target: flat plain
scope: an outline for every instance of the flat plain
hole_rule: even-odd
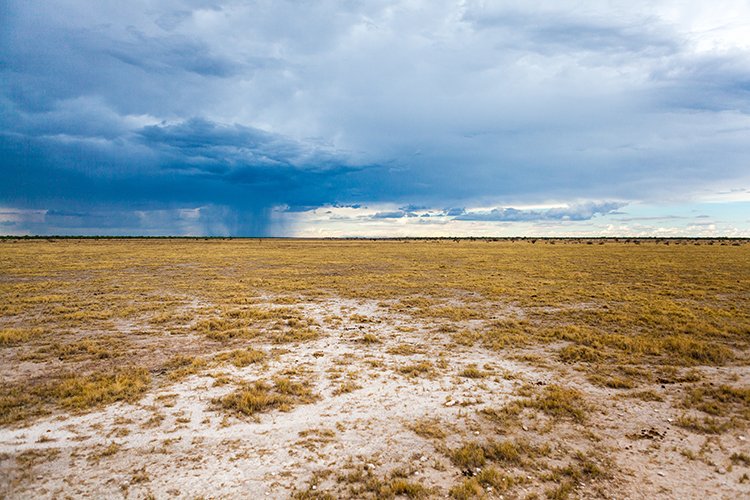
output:
[[[750,243],[743,240],[433,240],[7,239],[0,241],[0,497],[251,498],[737,498],[750,496]]]

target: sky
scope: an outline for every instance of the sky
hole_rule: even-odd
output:
[[[742,0],[689,1],[596,0],[568,1],[250,1],[170,0],[158,1],[0,0],[0,235],[364,236],[750,236],[750,2]]]

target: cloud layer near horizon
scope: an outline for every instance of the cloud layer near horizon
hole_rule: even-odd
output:
[[[686,203],[750,188],[750,7],[744,2],[578,2],[575,9],[550,2],[420,2],[168,1],[119,4],[71,1],[6,1],[0,38],[0,205],[8,216],[0,216],[1,232],[112,234],[287,234],[292,230],[275,215],[284,206],[288,216],[330,205],[481,207],[446,216],[457,222],[587,221],[633,203]],[[410,211],[385,209],[361,222],[396,220]],[[547,204],[570,207],[522,210],[510,207]]]

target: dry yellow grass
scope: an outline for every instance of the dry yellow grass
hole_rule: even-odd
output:
[[[216,368],[232,374],[214,374],[218,391],[209,411],[256,418],[264,412],[283,411],[331,397],[354,404],[372,383],[420,388],[447,387],[454,399],[437,400],[444,414],[417,420],[403,429],[414,439],[427,440],[439,457],[409,459],[457,474],[465,468],[469,473],[439,493],[467,499],[493,492],[515,495],[528,476],[545,487],[537,492],[554,499],[592,491],[580,489],[606,477],[605,463],[579,454],[577,449],[545,449],[545,439],[567,431],[582,441],[611,401],[656,406],[670,410],[676,432],[709,434],[711,439],[750,427],[746,379],[728,377],[747,368],[750,325],[750,243],[721,241],[663,245],[660,241],[580,243],[570,240],[555,241],[386,241],[129,239],[125,240],[24,240],[0,239],[0,425],[14,427],[46,414],[85,411],[119,401],[135,402],[153,388],[198,382]],[[338,476],[335,492],[357,497],[423,497],[434,493],[410,472],[362,468]],[[294,495],[300,498],[327,497],[311,487]],[[154,414],[154,419],[181,425],[185,418]],[[95,457],[121,456],[125,450],[105,449]],[[515,365],[546,376],[533,379]],[[311,372],[332,362],[336,370]],[[505,391],[509,399],[487,401]]]
[[[250,364],[257,363],[265,359],[266,355],[264,351],[251,348],[247,348],[245,349],[240,349],[225,353],[219,354],[215,359],[218,361],[227,361],[239,368],[246,366]]]
[[[133,401],[140,397],[148,388],[151,381],[150,374],[142,368],[132,367],[104,372],[100,372],[84,375],[69,374],[55,377],[45,381],[33,384],[22,384],[0,387],[0,424],[12,423],[34,415],[46,413],[49,406],[75,411],[87,409],[119,401]]]
[[[661,245],[658,241],[588,245],[559,240],[556,245],[531,244],[527,241],[442,241],[194,240],[4,240],[0,241],[0,305],[0,347],[18,349],[18,358],[57,356],[72,369],[92,358],[125,357],[121,362],[140,362],[133,346],[93,332],[117,332],[124,323],[133,334],[151,336],[165,330],[174,335],[200,333],[210,340],[232,345],[261,337],[276,343],[303,342],[319,338],[319,327],[298,308],[299,303],[330,297],[377,299],[395,311],[442,325],[459,324],[452,338],[460,345],[479,344],[498,351],[542,343],[565,341],[559,359],[574,364],[613,362],[629,364],[714,365],[745,362],[750,324],[750,244]],[[426,373],[427,365],[407,364],[399,370],[405,373]],[[421,346],[398,346],[399,354],[420,353]],[[465,321],[483,321],[478,330],[460,330]],[[374,318],[354,315],[353,320],[368,325]],[[276,297],[271,305],[262,305],[262,295]],[[72,333],[85,336],[71,341],[61,340]],[[605,385],[616,385],[616,379],[598,379]],[[376,343],[375,335],[365,334],[365,342]],[[173,372],[173,378],[198,367]],[[524,307],[524,318],[513,312]]]
[[[141,319],[160,324],[182,326],[195,317],[184,312],[194,299],[205,305],[206,319],[194,323],[197,331],[224,331],[272,320],[301,319],[292,307],[268,309],[250,305],[262,293],[287,294],[294,292],[309,299],[323,295],[401,299],[399,309],[456,321],[488,316],[494,312],[479,303],[470,307],[447,303],[459,293],[472,293],[487,301],[531,307],[536,313],[521,324],[499,322],[490,328],[524,330],[540,322],[576,326],[579,330],[558,332],[558,336],[577,337],[585,343],[587,333],[636,334],[679,340],[683,334],[713,342],[738,340],[747,331],[750,246],[697,245],[664,246],[655,244],[559,245],[531,245],[526,243],[418,241],[396,242],[245,240],[220,241],[182,240],[3,240],[0,244],[4,321],[32,328],[51,322],[55,327],[107,325],[112,319]],[[651,354],[680,345],[666,342],[659,345],[624,345],[620,348]],[[702,355],[687,348],[688,355],[702,362]]]
[[[312,391],[308,383],[304,382],[296,382],[287,378],[276,377],[271,385],[261,380],[247,385],[215,401],[218,406],[225,410],[235,414],[250,416],[273,409],[288,411],[297,405],[313,402],[317,397]]]
[[[15,328],[0,329],[0,346],[10,346],[22,343],[29,340],[34,336],[42,334],[43,330],[40,328],[31,329]]]

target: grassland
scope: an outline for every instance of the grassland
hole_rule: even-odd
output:
[[[740,240],[401,240],[367,241],[328,240],[0,239],[0,496],[240,497],[251,494],[301,498],[453,498],[700,497],[733,498],[750,495],[750,369],[750,243]]]

